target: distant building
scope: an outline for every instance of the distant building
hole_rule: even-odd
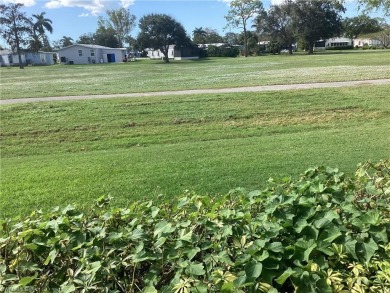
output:
[[[56,53],[52,52],[30,52],[26,51],[21,53],[22,66],[35,65],[51,65],[55,64]],[[19,66],[19,58],[18,54],[9,50],[0,50],[0,66]]]
[[[114,63],[123,62],[127,57],[127,48],[113,48],[96,45],[88,44],[75,44],[70,46],[62,48],[58,51],[59,59],[61,64],[85,64],[108,63]]]
[[[357,38],[355,39],[354,40],[354,45],[355,47],[372,46],[379,46],[379,47],[383,46],[383,44],[380,40],[371,38]]]
[[[174,45],[170,45],[168,51],[168,58],[171,59],[175,60],[194,59],[199,59],[199,49],[195,47],[178,47]],[[150,59],[163,59],[165,55],[159,50],[155,50],[148,48],[150,49],[146,49],[147,55]]]
[[[323,50],[331,48],[336,48],[349,47],[353,46],[353,41],[351,38],[337,37],[336,38],[332,38],[324,40],[320,40],[316,42],[315,43],[314,50]]]

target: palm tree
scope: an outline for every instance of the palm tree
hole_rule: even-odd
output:
[[[52,22],[50,19],[46,18],[45,17],[46,12],[43,12],[39,14],[34,14],[32,15],[36,20],[34,24],[33,25],[34,34],[36,34],[37,31],[39,33],[37,34],[43,38],[45,35],[45,31],[52,33],[53,31],[52,25],[51,27]]]
[[[193,31],[193,42],[196,44],[205,43],[205,38],[207,35],[207,31],[204,30],[203,27],[199,27],[201,28],[195,28]]]
[[[72,45],[73,45],[74,40],[71,37],[63,36],[60,41],[60,43],[62,47],[66,47]]]

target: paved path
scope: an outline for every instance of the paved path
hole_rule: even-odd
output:
[[[390,84],[390,79],[380,79],[378,80],[348,81],[342,82],[317,83],[299,84],[278,85],[243,87],[232,88],[212,89],[187,90],[173,91],[153,92],[139,93],[117,94],[92,95],[72,96],[51,97],[39,98],[26,98],[16,99],[0,100],[0,105],[24,103],[44,102],[51,101],[69,101],[74,100],[97,99],[117,98],[120,97],[124,98],[141,97],[158,96],[181,95],[206,94],[221,93],[255,92],[274,91],[278,91],[300,89],[329,88],[333,88],[351,86],[373,85]]]

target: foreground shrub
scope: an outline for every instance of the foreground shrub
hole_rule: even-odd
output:
[[[25,289],[34,292],[284,292],[390,292],[390,247],[389,243],[390,223],[390,161],[384,161],[377,164],[367,163],[359,167],[355,175],[349,178],[336,169],[320,167],[307,170],[299,180],[284,179],[278,180],[270,179],[265,190],[247,193],[242,190],[235,190],[224,196],[213,198],[189,193],[172,204],[155,205],[151,202],[136,202],[125,208],[109,208],[110,198],[103,197],[99,199],[93,212],[86,214],[72,206],[55,210],[47,214],[37,211],[18,223],[3,220],[0,235],[0,290]]]

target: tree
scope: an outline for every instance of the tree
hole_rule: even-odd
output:
[[[187,35],[185,30],[183,26],[178,22],[170,16],[163,14],[149,14],[144,16],[140,20],[139,25],[140,31],[137,37],[138,42],[142,48],[151,48],[156,50],[159,49],[164,55],[164,61],[169,63],[168,53],[169,45],[183,46],[191,44],[191,41]]]
[[[117,37],[113,28],[109,27],[110,28],[106,28],[98,29],[94,35],[95,44],[98,45],[114,48],[118,48],[122,47]]]
[[[219,34],[215,29],[209,28],[204,28],[204,30],[201,26],[201,28],[196,28],[193,32],[193,43],[197,44],[201,44],[220,43],[224,42],[223,37],[219,35]]]
[[[227,21],[228,25],[237,28],[242,28],[244,36],[244,43],[245,49],[244,54],[246,58],[248,55],[248,41],[247,28],[248,20],[255,16],[263,11],[263,6],[261,0],[233,0],[230,4],[230,8],[228,14],[225,18]]]
[[[24,5],[19,3],[15,4],[12,3],[8,5],[2,4],[0,6],[0,12],[1,34],[2,36],[12,48],[12,50],[16,50],[18,55],[19,61],[19,66],[22,70],[24,67],[22,63],[21,52],[21,46],[28,42],[28,38],[27,36],[31,35],[31,19],[26,16],[26,14],[20,11]]]
[[[83,44],[96,44],[95,38],[95,34],[93,33],[87,33],[80,35],[80,36],[76,42],[76,43]]]
[[[364,7],[366,11],[370,11],[375,10],[382,9],[386,15],[390,15],[390,0],[358,0],[358,3]]]
[[[33,28],[34,32],[38,32],[38,34],[42,36],[46,34],[44,33],[47,31],[51,33],[53,32],[52,23],[51,19],[45,18],[45,12],[43,12],[39,14],[34,14],[32,15],[36,20],[33,26]]]
[[[129,10],[124,8],[122,8],[115,10],[107,10],[108,20],[107,31],[113,30],[116,38],[119,43],[119,47],[123,47],[125,42],[131,31],[135,25],[136,17],[131,14]]]
[[[365,34],[378,32],[382,30],[381,21],[377,18],[371,18],[368,16],[364,15],[360,15],[360,16],[349,18],[344,19],[342,23],[342,29],[345,36],[353,39],[362,34]]]
[[[73,45],[74,41],[73,38],[65,36],[63,36],[60,40],[61,47],[67,47]]]
[[[43,12],[39,14],[32,14],[33,18],[35,18],[35,22],[33,22],[33,30],[32,28],[33,33],[30,40],[29,49],[33,51],[38,51],[43,49],[48,50],[50,51],[51,49],[48,38],[47,39],[46,31],[50,32],[51,33],[53,32],[52,23],[51,19],[45,18],[45,12]]]
[[[193,40],[192,38],[193,43],[198,44],[204,44],[206,43],[206,39],[207,33],[203,28],[204,27],[198,27],[200,28],[195,28],[193,31]]]
[[[362,35],[359,37],[373,39],[379,41],[383,47],[388,48],[390,45],[390,27],[389,27],[375,33],[365,34],[367,35]]]
[[[247,40],[247,49],[246,49],[248,54],[253,55],[253,54],[258,55],[260,54],[260,47],[258,44],[258,36],[255,32],[251,31],[247,31],[246,42]],[[238,35],[238,42],[239,44],[243,44],[245,41],[244,42],[245,37],[244,33],[242,33]]]
[[[230,45],[235,45],[239,44],[238,38],[239,36],[237,33],[229,32],[228,33],[227,32],[223,38],[225,43],[228,43]]]
[[[305,44],[307,46],[309,55],[313,53],[314,43],[319,40],[334,37],[340,35],[341,31],[341,18],[340,13],[346,11],[342,4],[337,1],[329,0],[297,0],[291,3],[292,7],[292,20],[295,33],[300,42]]]
[[[286,2],[280,5],[271,6],[267,13],[260,15],[256,18],[255,25],[257,31],[260,36],[267,36],[267,38],[271,43],[276,44],[281,48],[285,48],[289,50],[289,54],[292,54],[292,49],[295,42],[295,38],[291,14],[291,2]]]

